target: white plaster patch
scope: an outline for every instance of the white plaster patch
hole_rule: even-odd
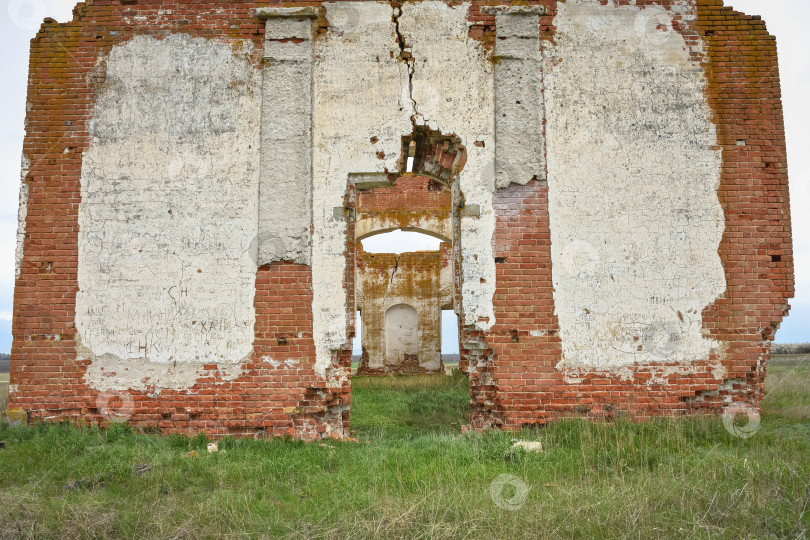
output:
[[[494,80],[495,94],[496,164],[496,188],[506,188],[512,183],[525,185],[534,178],[546,180],[545,159],[543,87],[542,78],[543,74],[539,35],[539,13],[526,13],[526,7],[519,7],[514,9],[498,10],[495,16],[496,27],[495,54],[497,61]]]
[[[615,369],[636,363],[676,362],[685,363],[706,359],[718,343],[702,336],[702,311],[726,290],[725,276],[717,250],[723,233],[725,219],[716,194],[720,182],[721,156],[704,91],[707,81],[701,65],[690,61],[687,45],[678,33],[648,36],[637,23],[646,13],[637,6],[615,6],[571,0],[558,3],[556,44],[545,51],[549,188],[555,309],[559,321],[563,352],[561,367]]]
[[[310,17],[271,16],[266,23],[262,94],[262,158],[259,194],[259,218],[258,264],[263,265],[276,261],[289,260],[302,264],[310,264],[311,194],[312,177],[311,172],[312,44],[312,23]],[[290,8],[280,8],[285,15],[290,15]],[[303,10],[293,9],[297,14]]]
[[[443,2],[404,3],[399,21],[400,31],[410,48],[415,61],[413,77],[413,98],[418,115],[417,122],[422,122],[446,135],[456,134],[467,149],[467,163],[457,177],[468,206],[478,205],[481,215],[461,217],[462,285],[463,324],[475,326],[488,331],[495,322],[493,299],[496,284],[494,255],[492,245],[496,219],[492,204],[495,177],[494,100],[493,90],[494,80],[492,66],[479,42],[469,38],[468,3],[449,6]],[[483,147],[474,145],[475,141],[484,141]]]
[[[405,355],[417,355],[419,351],[418,315],[416,309],[406,304],[398,304],[386,310],[385,317],[385,365],[396,365],[404,361]]]
[[[17,240],[15,255],[15,279],[19,279],[21,273],[21,269],[24,252],[24,245],[26,230],[29,193],[29,186],[25,180],[27,176],[30,166],[30,160],[23,154],[21,161],[21,181],[19,197]]]
[[[236,377],[253,347],[255,316],[254,305],[259,156],[260,74],[250,61],[252,43],[224,42],[173,34],[161,40],[141,35],[113,48],[106,60],[106,81],[99,90],[92,127],[93,138],[82,166],[76,323],[80,341],[79,355],[92,360],[85,377],[90,386],[101,389],[189,388],[195,384],[202,364],[217,364],[223,379]]]

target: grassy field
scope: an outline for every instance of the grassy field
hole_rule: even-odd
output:
[[[467,385],[463,376],[354,378],[352,425],[360,442],[301,443],[294,441],[223,440],[219,445],[226,453],[205,454],[206,438],[160,437],[139,434],[121,424],[106,431],[46,425],[15,429],[0,426],[0,439],[7,445],[0,452],[0,538],[244,538],[639,538],[807,538],[810,523],[810,357],[777,358],[770,365],[761,429],[749,440],[731,436],[718,418],[660,419],[644,423],[597,424],[581,421],[556,422],[543,429],[514,433],[460,434],[460,425],[466,422]],[[532,454],[510,448],[514,439],[543,441],[544,453]],[[509,483],[499,492],[497,479],[504,473]],[[193,448],[200,457],[182,457]]]
[[[0,412],[6,408],[7,401],[7,397],[9,378],[9,373],[0,373]]]

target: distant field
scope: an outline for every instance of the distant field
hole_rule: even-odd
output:
[[[771,357],[769,365],[779,365],[781,366],[806,364],[810,363],[810,353],[803,354],[796,354],[774,355]]]
[[[288,440],[265,441],[225,439],[219,442],[220,453],[206,454],[206,437],[148,436],[122,424],[106,430],[52,424],[13,429],[0,425],[0,438],[6,445],[0,452],[0,538],[378,538],[382,539],[571,538],[806,538],[810,529],[810,355],[778,357],[769,364],[761,427],[747,440],[727,433],[720,418],[657,418],[644,423],[566,420],[518,433],[460,434],[461,425],[467,422],[468,387],[465,376],[357,377],[353,380],[351,423],[356,442],[327,441],[309,444]],[[511,449],[515,439],[543,442],[543,453],[535,454]],[[193,449],[198,456],[183,457]]]
[[[810,355],[810,343],[795,343],[791,344],[772,344],[772,354],[777,355],[798,355],[796,354]]]

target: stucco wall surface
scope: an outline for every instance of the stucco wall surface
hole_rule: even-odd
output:
[[[218,364],[235,377],[239,364],[253,352],[256,258],[260,74],[248,59],[253,45],[246,42],[229,43],[177,34],[161,39],[141,35],[113,48],[98,68],[104,77],[91,124],[91,143],[82,163],[76,323],[80,356],[92,360],[84,378],[94,388],[193,387],[197,369],[204,364]]]
[[[464,320],[460,322],[487,331],[495,322],[492,300],[495,288],[495,266],[492,244],[495,222],[492,200],[495,178],[494,95],[493,90],[494,78],[492,64],[481,43],[468,37],[470,24],[467,19],[471,4],[466,3],[450,6],[442,2],[404,3],[399,23],[400,30],[415,60],[412,81],[417,124],[421,122],[445,134],[454,134],[460,138],[467,151],[467,160],[456,181],[469,206],[479,206],[479,215],[462,216],[460,226],[461,272],[462,276],[461,297]]]
[[[559,321],[563,358],[560,366],[608,369],[639,363],[684,362],[706,360],[719,344],[702,336],[702,311],[725,291],[726,283],[718,248],[724,229],[723,211],[717,196],[721,169],[721,156],[711,112],[704,93],[708,81],[701,65],[691,60],[683,36],[671,30],[650,30],[646,23],[655,7],[600,5],[594,2],[570,1],[558,4],[556,44],[545,50],[550,220],[555,311]]]
[[[481,216],[465,218],[461,239],[464,261],[463,301],[467,324],[488,328],[493,322],[494,263],[491,245],[494,223],[491,202],[494,181],[492,68],[480,43],[468,37],[468,3],[453,6],[431,1],[407,4],[397,9],[386,3],[356,2],[325,3],[327,19],[331,22],[326,38],[315,42],[313,184],[313,262],[314,330],[318,368],[323,370],[330,364],[333,351],[345,346],[347,322],[346,297],[341,294],[346,268],[346,218],[334,210],[343,207],[349,173],[397,172],[401,155],[402,137],[411,134],[415,125],[426,125],[447,134],[457,134],[468,149],[468,161],[458,179],[468,202],[481,206]],[[399,34],[414,62],[400,60]],[[474,141],[483,141],[485,145],[477,148]]]

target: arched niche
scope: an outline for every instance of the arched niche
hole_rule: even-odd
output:
[[[397,364],[402,362],[406,359],[406,355],[418,355],[418,314],[415,308],[407,304],[398,304],[387,309],[385,317],[385,326],[386,364]]]

